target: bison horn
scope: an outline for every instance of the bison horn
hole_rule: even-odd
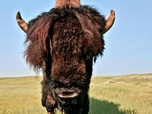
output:
[[[22,19],[21,14],[20,16],[20,12],[17,12],[16,16],[16,20],[20,28],[26,33],[27,33],[28,27],[28,23]]]
[[[114,23],[115,19],[115,13],[113,9],[112,11],[111,9],[110,14],[107,20],[106,21],[105,29],[104,33],[105,33],[111,28]]]

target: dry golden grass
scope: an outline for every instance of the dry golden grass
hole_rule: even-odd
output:
[[[129,75],[125,76],[103,77],[92,77],[92,80],[90,86],[90,93],[89,91],[90,99],[90,110],[89,114],[152,114],[152,74],[145,74],[141,75]],[[42,78],[40,77],[24,77],[20,78],[0,78],[0,114],[46,114],[45,107],[44,109],[41,105],[41,87],[40,83]]]

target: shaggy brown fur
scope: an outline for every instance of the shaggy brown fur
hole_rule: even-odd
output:
[[[36,70],[41,68],[43,72],[44,77],[42,83],[42,103],[46,108],[49,113],[54,114],[54,109],[58,108],[66,114],[88,114],[89,108],[88,92],[90,80],[92,73],[92,64],[93,58],[95,58],[100,54],[102,55],[104,48],[104,44],[103,35],[105,24],[105,18],[101,15],[94,9],[90,7],[86,6],[81,6],[78,8],[74,8],[68,7],[60,9],[55,8],[47,12],[46,12],[34,19],[29,22],[29,29],[27,33],[27,37],[26,41],[28,44],[27,49],[25,53],[27,63],[29,63]],[[58,96],[57,93],[58,90],[64,90],[62,89],[73,90],[78,91],[79,95],[76,99],[71,99],[70,104],[64,104]]]

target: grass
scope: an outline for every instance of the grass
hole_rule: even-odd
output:
[[[90,110],[89,114],[152,114],[152,74],[142,74],[138,75],[134,75],[107,77],[92,77],[89,94],[90,96]],[[41,105],[41,86],[40,84],[42,77],[23,77],[19,78],[0,78],[0,114],[46,114],[45,107],[44,109]],[[58,114],[60,114],[59,111]]]

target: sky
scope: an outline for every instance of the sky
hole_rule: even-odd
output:
[[[112,28],[104,35],[105,45],[105,49],[103,57],[98,57],[97,62],[93,66],[93,76],[111,76],[118,75],[135,74],[148,73],[152,73],[152,12],[151,14],[152,8],[152,0],[119,0],[81,0],[82,5],[89,5],[95,8],[102,14],[107,18],[111,9],[115,10],[116,14],[116,19],[114,24]],[[26,35],[18,26],[15,19],[16,14],[17,10],[21,12],[23,18],[27,21],[29,21],[37,16],[43,12],[49,11],[54,5],[54,0],[25,0],[27,1],[15,0],[12,1],[8,0],[1,0],[0,3],[0,77],[7,77],[30,76],[36,75],[36,74],[26,63],[23,55],[25,47],[24,42]]]

